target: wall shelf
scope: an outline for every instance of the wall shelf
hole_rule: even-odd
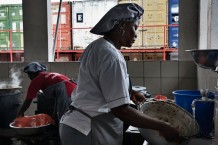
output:
[[[121,52],[125,54],[128,53],[131,55],[131,53],[163,53],[163,60],[166,60],[166,53],[174,52],[178,52],[178,49],[176,48],[164,48],[156,49],[158,48],[152,49],[139,49],[133,48],[135,49],[122,49]],[[59,60],[64,57],[68,57],[67,59],[70,61],[77,61],[83,52],[85,50],[56,50],[56,59],[57,61],[61,61],[63,60]],[[8,61],[12,62],[16,60],[16,61],[20,61],[13,55],[16,55],[23,56],[24,50],[0,50],[0,56],[2,59],[2,55],[8,55],[7,57],[5,56],[5,60],[3,60],[1,59],[0,61]],[[20,60],[21,62],[21,57]]]
[[[142,22],[138,29],[137,38],[131,49],[125,48],[121,50],[126,60],[169,60],[169,54],[174,52],[178,52],[178,48],[168,48],[175,46],[170,44],[170,42],[178,42],[178,35],[176,30],[175,33],[176,38],[172,37],[174,41],[168,41],[172,39],[169,35],[171,29],[173,30],[178,27],[178,23],[168,23],[168,4],[164,2],[157,3],[152,1],[143,1],[142,6],[161,5],[161,14],[159,9],[157,10],[152,7],[152,11],[146,11],[142,18]],[[73,20],[72,14],[77,13],[76,9],[72,9],[73,5],[75,8],[76,6],[81,7],[80,3],[75,4],[70,2],[66,2],[62,3],[63,11],[60,12],[62,17],[59,26],[56,45],[56,52],[55,61],[77,61],[80,57],[88,43],[90,43],[91,39],[95,40],[95,37],[90,34],[89,32],[92,26],[87,26],[82,24],[76,25],[74,24],[79,24]],[[24,53],[24,47],[22,23],[22,13],[17,12],[16,18],[7,11],[5,11],[8,17],[3,19],[2,18],[2,22],[9,25],[2,25],[0,32],[0,38],[1,42],[0,51],[0,61],[6,61],[10,62],[17,61],[23,61]],[[52,15],[53,19],[56,19],[58,13],[59,3],[52,3]],[[3,8],[7,8],[9,9],[16,8],[16,11],[22,11],[22,5],[4,5]],[[52,25],[53,35],[54,34],[56,26],[55,24]],[[85,13],[89,14],[91,10],[86,9]],[[16,21],[16,30],[12,25]],[[159,22],[156,22],[154,18],[158,17]],[[84,19],[84,24],[88,23],[88,19],[86,23]],[[7,22],[11,19],[10,23]],[[79,35],[72,35],[77,34]]]

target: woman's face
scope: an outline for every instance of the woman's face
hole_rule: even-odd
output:
[[[137,37],[136,31],[138,28],[139,24],[139,20],[138,20],[134,22],[129,23],[131,22],[129,22],[125,23],[124,28],[123,28],[125,32],[124,33],[121,39],[121,45],[125,47],[131,47],[135,41]]]

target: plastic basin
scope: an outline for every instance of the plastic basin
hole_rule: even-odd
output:
[[[196,99],[200,99],[202,97],[200,91],[198,90],[175,90],[177,91],[173,91],[172,94],[174,95],[175,103],[179,106],[186,110],[190,113],[192,114],[192,109],[191,105],[193,100]],[[214,99],[214,94],[213,92],[209,92],[208,98],[213,99]]]

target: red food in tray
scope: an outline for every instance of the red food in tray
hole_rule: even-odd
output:
[[[167,101],[167,97],[162,95],[158,95],[154,97],[154,100],[159,101]]]
[[[18,127],[35,127],[42,126],[50,124],[54,124],[54,120],[49,115],[45,114],[39,114],[31,116],[20,117],[15,119],[13,125],[13,126]]]

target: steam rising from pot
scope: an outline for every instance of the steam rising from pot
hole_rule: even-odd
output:
[[[21,73],[21,69],[16,68],[12,67],[10,71],[10,75],[11,81],[10,83],[15,85],[20,86],[22,79],[20,79]]]
[[[0,89],[4,89],[21,88],[20,83],[21,85],[22,79],[20,78],[22,73],[21,74],[21,70],[20,68],[12,67],[10,70],[10,72],[9,77],[10,77],[8,82],[6,81],[1,82],[0,85]]]

